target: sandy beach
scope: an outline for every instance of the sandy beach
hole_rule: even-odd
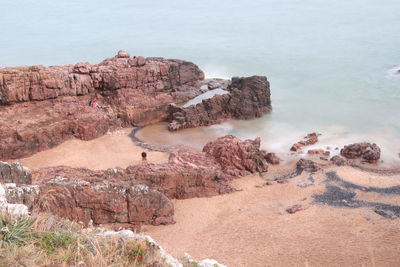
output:
[[[374,211],[380,207],[400,207],[400,195],[396,188],[400,185],[400,174],[384,175],[369,172],[349,167],[328,167],[312,176],[313,183],[305,187],[298,186],[311,178],[309,173],[304,173],[282,184],[265,185],[266,181],[292,171],[296,165],[292,163],[279,166],[271,166],[267,174],[262,177],[258,175],[251,175],[232,181],[233,186],[239,190],[234,193],[208,198],[198,198],[182,200],[174,200],[176,224],[164,226],[144,226],[145,233],[153,237],[168,251],[174,256],[180,258],[185,251],[196,258],[213,258],[229,266],[395,266],[399,262],[400,248],[398,244],[400,238],[399,219],[388,219]],[[118,166],[123,167],[140,162],[140,152],[145,149],[136,145],[128,135],[132,129],[123,129],[91,141],[70,140],[55,148],[18,161],[32,169],[48,166],[64,165],[76,167],[87,167],[93,169],[104,169]],[[168,153],[148,151],[150,162],[158,163],[167,161]],[[354,195],[344,202],[337,203],[335,192],[329,192],[333,187]],[[290,215],[285,209],[294,205],[300,205],[305,209]],[[391,187],[392,191],[383,190]]]
[[[84,141],[76,139],[69,140],[54,148],[37,153],[33,156],[17,160],[17,161],[31,169],[46,167],[63,165],[73,167],[84,167],[95,170],[103,170],[109,168],[120,167],[124,168],[130,165],[139,164],[141,160],[141,152],[145,151],[148,155],[147,159],[149,163],[160,163],[168,161],[168,155],[169,154],[145,149],[136,145],[128,135],[132,132],[132,128],[125,128],[114,132],[111,132],[99,138],[89,141]]]

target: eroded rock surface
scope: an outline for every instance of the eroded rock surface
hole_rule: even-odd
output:
[[[41,191],[34,208],[35,211],[46,212],[50,212],[69,219],[82,222],[87,225],[91,220],[96,224],[119,223],[127,223],[136,225],[141,224],[152,224],[156,225],[174,223],[173,218],[174,210],[172,202],[163,194],[157,190],[151,189],[146,185],[139,184],[131,186],[113,184],[107,181],[102,181],[94,184],[84,180],[76,180],[58,176],[41,186]]]
[[[20,184],[31,184],[32,180],[30,170],[18,163],[12,163],[4,162],[0,161],[0,183],[14,183],[19,185]]]
[[[354,159],[359,158],[371,163],[373,163],[380,159],[381,149],[375,144],[368,143],[364,142],[365,143],[356,143],[348,145],[341,149],[340,154],[344,157],[348,159]]]
[[[53,147],[72,137],[88,140],[104,135],[108,130],[121,126],[136,125],[143,125],[167,119],[167,108],[170,103],[182,103],[202,93],[200,81],[204,78],[204,74],[197,66],[190,62],[157,58],[130,57],[126,52],[120,51],[117,56],[105,60],[99,64],[79,63],[73,65],[44,67],[39,66],[8,68],[0,68],[0,159],[6,160],[27,156],[39,151]],[[100,108],[93,108],[89,104],[95,100]]]
[[[251,119],[262,116],[266,112],[271,111],[271,104],[269,83],[265,76],[252,76],[244,78],[232,78],[232,82],[227,88],[230,94],[216,95],[211,98],[203,100],[201,103],[187,107],[180,107],[176,105],[170,105],[168,111],[169,115],[168,120],[171,123],[167,126],[170,131],[174,131],[187,128],[216,124],[231,118],[242,119]]]
[[[318,136],[321,135],[314,132],[312,133],[310,133],[306,136],[300,141],[295,144],[291,147],[291,151],[299,151],[302,147],[307,146],[313,145],[314,144],[318,142]]]
[[[255,140],[245,140],[243,141],[231,135],[222,137],[208,143],[204,146],[203,151],[210,157],[214,157],[224,172],[233,176],[241,176],[257,172],[266,172],[268,168],[266,157],[267,157],[267,153],[260,149],[260,138],[256,138]]]

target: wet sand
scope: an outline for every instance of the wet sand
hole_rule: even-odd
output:
[[[247,266],[251,267],[264,266],[397,266],[400,261],[400,219],[387,219],[373,211],[375,207],[400,209],[400,196],[396,186],[400,186],[400,174],[385,176],[360,170],[350,167],[329,167],[313,176],[314,184],[304,188],[296,186],[311,175],[306,173],[289,180],[288,184],[276,184],[265,187],[265,179],[271,179],[294,170],[294,162],[280,166],[271,166],[269,171],[262,179],[257,175],[251,175],[232,181],[233,185],[241,191],[230,194],[207,198],[199,198],[183,200],[174,200],[176,224],[165,226],[145,226],[146,233],[153,237],[169,252],[176,257],[182,257],[185,251],[197,258],[213,258],[229,266]],[[132,129],[124,129],[91,141],[71,140],[53,149],[39,153],[19,161],[30,168],[60,165],[98,169],[104,169],[118,166],[123,167],[140,162],[140,154],[144,149],[135,145],[129,135]],[[336,195],[329,192],[328,187],[337,186],[348,195],[355,193],[343,202],[337,202]],[[148,151],[150,161],[155,163],[167,161],[168,153]],[[298,204],[307,208],[294,214],[287,213],[286,208]],[[331,174],[340,180],[328,180],[327,172]],[[321,196],[321,201],[316,201],[315,195]],[[385,188],[394,188],[387,192]]]
[[[84,167],[95,170],[100,170],[109,168],[120,167],[124,168],[130,165],[139,164],[141,160],[141,152],[146,150],[148,162],[155,163],[168,162],[168,154],[155,151],[150,151],[136,145],[129,136],[133,128],[125,128],[105,135],[99,138],[89,141],[84,141],[76,139],[69,140],[54,148],[40,152],[30,157],[17,160],[17,161],[31,169],[54,166],[64,165],[74,167]]]

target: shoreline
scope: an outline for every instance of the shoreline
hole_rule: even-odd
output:
[[[232,193],[208,197],[172,200],[175,207],[175,224],[160,226],[143,225],[142,231],[156,239],[158,243],[178,259],[186,252],[197,258],[213,258],[228,266],[281,266],[307,264],[312,266],[331,265],[348,265],[362,263],[366,265],[398,261],[400,250],[396,245],[400,239],[400,233],[397,229],[400,212],[400,196],[396,188],[400,186],[400,174],[378,168],[371,168],[370,164],[363,165],[363,169],[352,166],[336,166],[318,159],[313,160],[322,166],[322,170],[315,173],[302,172],[291,177],[282,177],[296,169],[296,161],[280,165],[270,165],[269,171],[262,175],[252,174],[232,180],[231,185],[237,190]],[[128,146],[138,152],[144,148],[131,136],[143,128],[123,128],[91,141],[70,140],[50,150],[54,155],[41,155],[49,160],[61,152],[68,150],[80,158],[86,152],[76,149],[79,143],[83,149],[105,145],[116,145],[108,139],[123,140],[122,148]],[[168,153],[151,150],[148,155],[151,162],[158,163],[167,159]],[[293,214],[287,213],[288,208],[300,205],[300,210]],[[383,241],[380,232],[382,228],[387,236]],[[102,154],[92,152],[93,156],[103,159]],[[337,246],[345,241],[351,243],[351,248],[346,245]],[[131,154],[133,150],[125,150],[122,156]],[[56,151],[60,146],[62,151]],[[371,249],[365,251],[366,246]],[[124,164],[135,163],[131,161]]]

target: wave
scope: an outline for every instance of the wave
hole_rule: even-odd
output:
[[[392,77],[399,78],[400,78],[400,65],[396,65],[392,67],[388,70],[387,71],[387,77],[392,78]]]

